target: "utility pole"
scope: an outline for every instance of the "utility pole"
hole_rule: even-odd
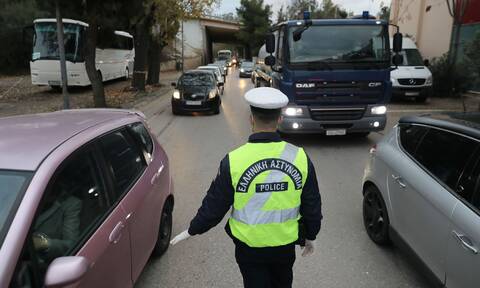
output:
[[[184,21],[183,18],[181,23],[182,37],[181,49],[182,65],[182,74],[184,71],[184,66],[185,62],[184,53]]]
[[[59,52],[60,59],[61,81],[62,86],[63,104],[63,109],[70,109],[69,97],[67,89],[68,85],[67,81],[66,60],[65,53],[64,38],[64,34],[63,23],[60,10],[59,0],[56,0],[56,11],[57,33],[57,41]]]

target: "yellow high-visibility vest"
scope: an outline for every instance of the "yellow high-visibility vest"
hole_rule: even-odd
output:
[[[308,169],[307,157],[303,149],[283,141],[281,142],[257,143],[248,143],[229,153],[230,170],[234,192],[234,202],[229,224],[232,234],[239,240],[251,247],[274,247],[294,243],[298,238],[298,224],[302,190],[306,180]]]

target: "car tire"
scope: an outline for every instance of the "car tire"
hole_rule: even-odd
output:
[[[425,103],[427,99],[427,97],[417,97],[416,99],[415,97],[415,102],[420,103]]]
[[[220,113],[220,103],[218,106],[214,108],[213,113],[215,115],[221,114]]]
[[[172,218],[173,207],[172,202],[167,200],[162,211],[160,222],[160,226],[159,229],[156,243],[152,254],[156,257],[162,256],[167,250],[170,244],[172,233],[172,228],[173,220],[172,222],[173,216]]]
[[[370,185],[365,187],[363,202],[363,216],[364,224],[367,234],[372,241],[378,245],[383,246],[390,244],[389,229],[389,221],[388,212],[383,198],[378,188],[372,185]]]

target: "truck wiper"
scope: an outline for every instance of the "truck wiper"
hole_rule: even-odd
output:
[[[301,64],[305,65],[310,69],[318,68],[318,64],[322,65],[328,69],[329,70],[333,70],[332,66],[327,62],[329,61],[321,60],[315,60],[317,61],[302,62],[297,64],[303,65]]]

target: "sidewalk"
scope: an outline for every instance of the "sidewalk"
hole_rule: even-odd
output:
[[[61,92],[56,92],[47,87],[40,87],[31,84],[29,75],[0,77],[0,117],[4,117],[16,115],[51,112],[63,109],[63,100]],[[160,85],[156,86],[148,86],[146,92],[138,92],[130,90],[131,79],[109,81],[104,84],[107,106],[113,108],[138,109],[149,115],[153,114],[158,105],[152,103],[160,99],[167,98],[162,96],[171,92],[172,88],[170,84],[178,79],[180,73],[175,71],[162,72],[160,76]],[[70,105],[71,109],[93,108],[93,95],[90,87],[69,87]]]

